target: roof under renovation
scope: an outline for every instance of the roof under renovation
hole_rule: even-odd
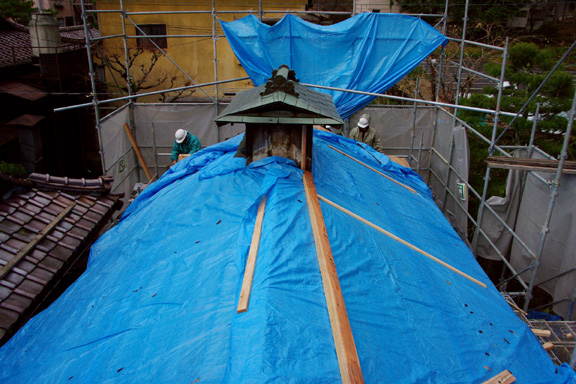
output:
[[[437,207],[426,184],[417,173],[369,147],[330,132],[316,131],[301,135],[302,154],[311,151],[311,172],[300,169],[293,160],[275,155],[250,162],[237,155],[243,134],[204,149],[175,164],[157,181],[148,186],[126,209],[120,221],[92,246],[87,271],[48,308],[33,318],[0,349],[0,382],[5,383],[283,383],[482,383],[502,373],[514,376],[517,383],[576,383],[576,374],[568,365],[555,366],[530,328],[516,314],[477,263],[473,255]],[[272,132],[282,123],[311,125],[317,117],[341,123],[337,112],[329,107],[330,96],[317,100],[290,75],[285,88],[265,87],[244,93],[217,119],[221,122],[271,123]],[[396,71],[377,87],[384,87],[445,39],[411,20],[403,26],[416,34],[433,35],[431,44],[418,45],[425,38],[414,36],[419,55],[393,60]],[[366,30],[382,28],[387,18],[364,16],[348,25],[354,30],[362,20],[373,24]],[[336,105],[349,114],[367,100],[342,100]],[[326,260],[321,258],[319,248],[330,249],[331,280],[325,276]],[[340,321],[345,317],[350,337],[342,342],[334,312]],[[328,292],[336,286],[344,302],[336,310]],[[354,348],[355,360],[341,360],[343,343]],[[289,19],[278,28],[296,29],[303,26]],[[347,368],[356,377],[354,381],[344,380]],[[271,105],[282,113],[268,116]],[[270,144],[265,140],[246,144]],[[368,70],[362,78],[372,79]],[[294,120],[282,120],[283,113]]]
[[[5,383],[57,382],[126,383],[156,382],[161,383],[217,383],[274,382],[339,383],[341,379],[303,182],[303,172],[285,157],[270,157],[246,165],[246,159],[235,157],[240,136],[207,148],[172,166],[159,180],[151,185],[127,208],[119,224],[103,235],[92,248],[87,271],[50,307],[28,322],[0,351],[0,382]],[[567,383],[576,381],[576,376],[569,366],[555,366],[531,330],[518,318],[436,206],[426,185],[414,171],[391,162],[386,156],[333,133],[315,131],[312,172],[362,372],[366,383],[480,383],[507,369],[521,383]],[[267,196],[248,309],[238,314],[237,306],[261,197]]]

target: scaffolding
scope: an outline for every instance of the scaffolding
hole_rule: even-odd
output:
[[[524,181],[528,175],[549,188],[549,196],[536,247],[529,245],[506,220],[501,217],[487,201],[492,168],[487,166],[482,190],[478,191],[468,182],[468,178],[455,164],[459,145],[455,142],[454,129],[458,126],[465,130],[466,135],[476,137],[487,145],[489,157],[495,154],[512,159],[515,151],[524,150],[530,157],[534,154],[550,157],[534,145],[534,139],[537,128],[539,112],[537,110],[528,146],[499,146],[503,135],[526,108],[541,88],[575,47],[576,42],[572,45],[518,113],[503,112],[501,108],[509,43],[507,38],[503,47],[490,45],[466,40],[468,5],[467,0],[461,39],[449,38],[460,45],[456,91],[454,104],[440,101],[440,87],[436,86],[434,100],[419,99],[419,84],[417,80],[413,98],[330,87],[314,84],[303,84],[315,88],[363,94],[412,104],[412,118],[407,143],[387,149],[407,158],[410,165],[432,187],[438,205],[447,216],[449,208],[466,221],[465,228],[460,228],[459,233],[464,236],[469,222],[474,227],[474,236],[470,246],[473,253],[477,255],[479,241],[485,241],[506,267],[498,285],[504,291],[509,280],[515,279],[520,284],[521,290],[510,295],[524,297],[523,311],[527,311],[564,302],[569,303],[564,319],[569,320],[573,317],[576,287],[572,287],[572,294],[566,297],[536,308],[529,307],[536,287],[576,272],[576,268],[565,270],[547,279],[537,279],[550,229],[550,223],[561,185],[576,109],[576,93],[571,108],[561,153],[551,180],[532,170],[525,171]],[[217,40],[226,37],[218,32],[218,15],[223,13],[240,15],[255,14],[262,20],[265,14],[334,15],[349,17],[356,13],[357,5],[353,2],[352,12],[284,11],[266,9],[261,0],[257,10],[248,9],[219,11],[214,0],[210,10],[198,11],[131,12],[126,9],[124,0],[118,0],[119,6],[117,10],[88,10],[82,0],[82,14],[86,36],[86,46],[93,92],[92,102],[59,109],[56,111],[74,108],[93,107],[100,141],[100,153],[104,173],[108,174],[126,156],[134,152],[134,148],[129,148],[112,162],[106,159],[102,133],[102,122],[123,114],[136,137],[149,134],[138,130],[134,112],[141,104],[135,103],[136,98],[160,94],[170,91],[201,90],[207,96],[203,103],[146,104],[147,107],[168,108],[191,108],[195,106],[211,106],[213,117],[230,101],[219,96],[221,85],[247,80],[247,77],[221,80],[218,73],[218,49]],[[97,42],[107,39],[122,39],[125,53],[126,68],[129,69],[128,40],[146,38],[174,64],[194,84],[187,86],[145,93],[131,94],[131,74],[127,73],[128,95],[106,100],[98,100],[93,54]],[[212,39],[214,69],[212,82],[197,84],[192,77],[163,51],[152,39],[159,37],[171,38],[196,37]],[[157,35],[149,36],[130,18],[137,15],[188,14],[194,13],[210,14],[212,18],[211,34],[193,35]],[[471,107],[460,104],[461,92],[461,81],[464,72],[471,73],[494,83],[498,88],[495,110]],[[500,250],[482,225],[488,213],[499,223],[530,261],[527,267],[519,271],[513,266],[507,253]],[[496,78],[467,67],[464,62],[464,50],[467,45],[475,46],[501,53],[502,61],[500,76]],[[118,15],[122,24],[122,34],[93,38],[89,35],[88,16],[99,13],[113,13]],[[158,144],[158,134],[153,121],[151,132],[152,144],[141,149],[149,152],[148,157],[153,159],[155,174],[144,184],[148,184],[159,177],[167,163],[161,158],[170,155],[161,151],[171,147],[171,143]],[[491,136],[487,137],[458,117],[458,111],[467,110],[492,116],[493,124]],[[436,69],[436,80],[439,85],[451,68],[443,46]],[[443,14],[422,14],[413,16],[441,19],[435,26],[446,35],[449,4],[447,0]],[[417,118],[425,111],[434,115],[433,123],[428,132],[421,131],[417,137]],[[442,119],[452,126],[447,149],[439,150],[440,145],[446,145],[439,136],[439,125]],[[468,211],[467,200],[462,198],[462,193],[474,196],[479,202],[479,209],[476,218]],[[100,111],[103,105],[125,101],[125,105],[103,118]],[[141,182],[141,164],[135,160],[128,166],[136,181]],[[217,131],[216,142],[241,131],[241,127],[224,134],[214,126]],[[501,116],[512,116],[512,120],[498,135]],[[126,26],[130,24],[139,29],[139,34],[135,36],[128,35]],[[450,186],[457,181],[460,194]],[[211,87],[214,92],[210,95],[204,90]],[[529,279],[522,276],[531,271]],[[130,179],[116,181],[121,184]],[[423,138],[428,135],[427,145]]]

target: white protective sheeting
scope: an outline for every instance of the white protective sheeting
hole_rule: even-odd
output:
[[[203,148],[214,144],[220,141],[228,139],[237,135],[245,130],[244,124],[227,125],[219,128],[212,122],[218,112],[226,107],[221,105],[218,110],[214,104],[195,105],[181,104],[134,104],[134,135],[145,162],[152,176],[160,177],[171,165],[170,155],[174,139],[174,133],[178,128],[186,129],[199,138]],[[125,123],[129,123],[129,110],[126,105],[103,119],[101,123],[101,129],[105,174],[114,176],[113,193],[125,193],[124,202],[129,200],[134,185],[139,182],[147,183],[148,181],[123,127]]]
[[[560,187],[555,201],[542,252],[541,262],[538,268],[535,283],[538,284],[565,272],[572,271],[557,279],[554,279],[540,286],[553,296],[554,301],[567,300],[553,306],[554,311],[569,320],[576,320],[576,314],[570,309],[571,305],[570,299],[574,299],[576,280],[576,228],[574,203],[576,199],[576,176],[564,174],[560,182]],[[551,190],[549,186],[536,179],[533,175],[528,175],[522,201],[519,208],[516,232],[526,243],[529,247],[537,252],[542,238],[542,229],[551,199]],[[529,266],[532,260],[524,249],[514,241],[512,246],[511,263],[518,270],[522,270]],[[546,179],[551,181],[554,177],[554,173],[539,174]],[[531,272],[529,271],[522,276],[530,282]]]
[[[411,168],[418,169],[420,174],[429,184],[438,205],[445,210],[448,218],[464,240],[467,229],[467,216],[457,204],[451,194],[445,193],[443,185],[448,173],[448,166],[435,155],[430,161],[430,149],[435,136],[436,149],[443,157],[452,161],[452,165],[467,181],[468,173],[468,154],[465,131],[459,127],[453,129],[452,117],[443,110],[438,110],[438,121],[434,135],[436,110],[432,107],[394,106],[369,105],[349,118],[343,132],[347,133],[355,125],[362,114],[366,113],[370,115],[371,125],[379,134],[387,155],[403,157],[408,161],[412,155]],[[170,154],[174,139],[174,132],[180,128],[188,130],[199,138],[203,148],[238,135],[246,129],[243,124],[226,125],[219,128],[212,122],[216,115],[224,109],[226,105],[201,104],[197,105],[183,104],[134,104],[134,113],[135,137],[145,162],[153,176],[160,177],[171,165]],[[147,177],[140,166],[123,128],[123,123],[129,123],[129,109],[124,107],[102,120],[102,135],[106,173],[114,177],[114,192],[125,192],[125,203],[129,200],[133,186],[138,182],[148,182]],[[448,182],[453,195],[458,196],[457,183],[462,182],[452,171]],[[450,143],[454,136],[455,144],[452,156],[450,158]],[[427,170],[429,163],[433,171],[436,176],[429,176]],[[460,201],[460,205],[467,208],[467,201]]]
[[[543,238],[543,228],[552,197],[552,191],[549,185],[530,173],[526,173],[524,187],[522,187],[523,174],[518,171],[510,171],[508,179],[506,197],[491,197],[486,202],[517,235],[524,243],[526,247],[519,242],[490,211],[486,209],[482,221],[482,228],[501,253],[507,257],[517,272],[523,271],[530,266],[544,240],[538,272],[534,283],[553,296],[553,302],[566,300],[554,305],[554,311],[568,320],[576,320],[575,312],[570,310],[571,304],[570,300],[574,297],[576,282],[576,238],[574,201],[576,201],[576,176],[563,174],[553,208],[547,232]],[[478,238],[477,255],[491,260],[500,260],[499,256],[481,234]],[[540,173],[538,175],[546,181],[553,181],[555,173]],[[526,283],[530,283],[532,270],[528,270],[520,275]],[[545,158],[536,152],[532,158]],[[561,278],[553,278],[562,274]],[[526,154],[516,154],[522,157]]]
[[[130,197],[130,193],[131,189],[138,181],[147,179],[144,174],[139,179],[138,168],[138,161],[130,141],[125,132],[123,125],[129,122],[129,108],[123,107],[101,120],[101,136],[104,162],[103,166],[105,175],[113,176],[112,193],[124,193],[123,201],[126,203]]]
[[[460,125],[453,127],[453,118],[443,110],[438,110],[438,122],[434,136],[434,124],[436,112],[434,108],[420,106],[415,110],[413,106],[383,106],[371,105],[364,108],[352,116],[349,121],[348,131],[355,126],[362,115],[367,113],[370,117],[370,126],[378,132],[383,146],[387,155],[403,157],[408,161],[412,157],[411,166],[414,170],[418,169],[421,176],[426,180],[428,173],[427,169],[429,164],[434,174],[429,179],[428,183],[437,204],[445,213],[450,222],[463,240],[467,243],[467,227],[468,219],[464,211],[468,206],[468,197],[459,195],[458,184],[468,182],[469,154],[466,130]],[[460,177],[451,170],[448,178],[449,166],[436,155],[430,157],[430,149],[434,142],[435,148],[446,160],[450,160],[452,166]],[[450,193],[443,186],[447,181]]]

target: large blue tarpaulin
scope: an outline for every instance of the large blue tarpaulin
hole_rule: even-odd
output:
[[[310,23],[288,14],[273,26],[262,24],[253,14],[232,22],[220,22],[228,41],[241,64],[255,85],[259,86],[267,81],[274,69],[285,63],[297,73],[301,82],[319,85],[375,93],[382,93],[394,85],[412,70],[440,45],[447,42],[447,38],[421,19],[409,16],[394,14],[363,13],[334,25],[323,26]],[[338,111],[342,118],[348,117],[373,100],[374,96],[318,89],[332,95]]]
[[[274,156],[246,165],[245,159],[234,157],[241,136],[199,151],[174,166],[147,189],[127,208],[121,221],[93,245],[87,271],[50,307],[32,319],[0,350],[0,382],[4,384],[53,383],[341,383],[340,374],[300,169],[290,160]],[[530,329],[519,319],[476,262],[471,253],[436,206],[426,185],[417,174],[390,161],[387,157],[346,138],[325,132],[314,132],[313,175],[318,193],[486,284],[484,288],[321,201],[321,206],[364,378],[366,383],[480,383],[507,369],[512,372],[520,384],[575,383],[575,373],[566,365],[556,368]],[[238,314],[236,310],[259,202],[263,194],[268,196],[248,311]],[[330,148],[335,147],[414,190],[416,194]]]

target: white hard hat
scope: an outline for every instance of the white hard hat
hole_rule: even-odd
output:
[[[358,122],[358,127],[362,128],[366,128],[369,124],[369,122],[367,118],[361,117]]]
[[[178,143],[182,143],[185,139],[187,134],[185,130],[181,129],[178,129],[175,134],[176,142]]]

